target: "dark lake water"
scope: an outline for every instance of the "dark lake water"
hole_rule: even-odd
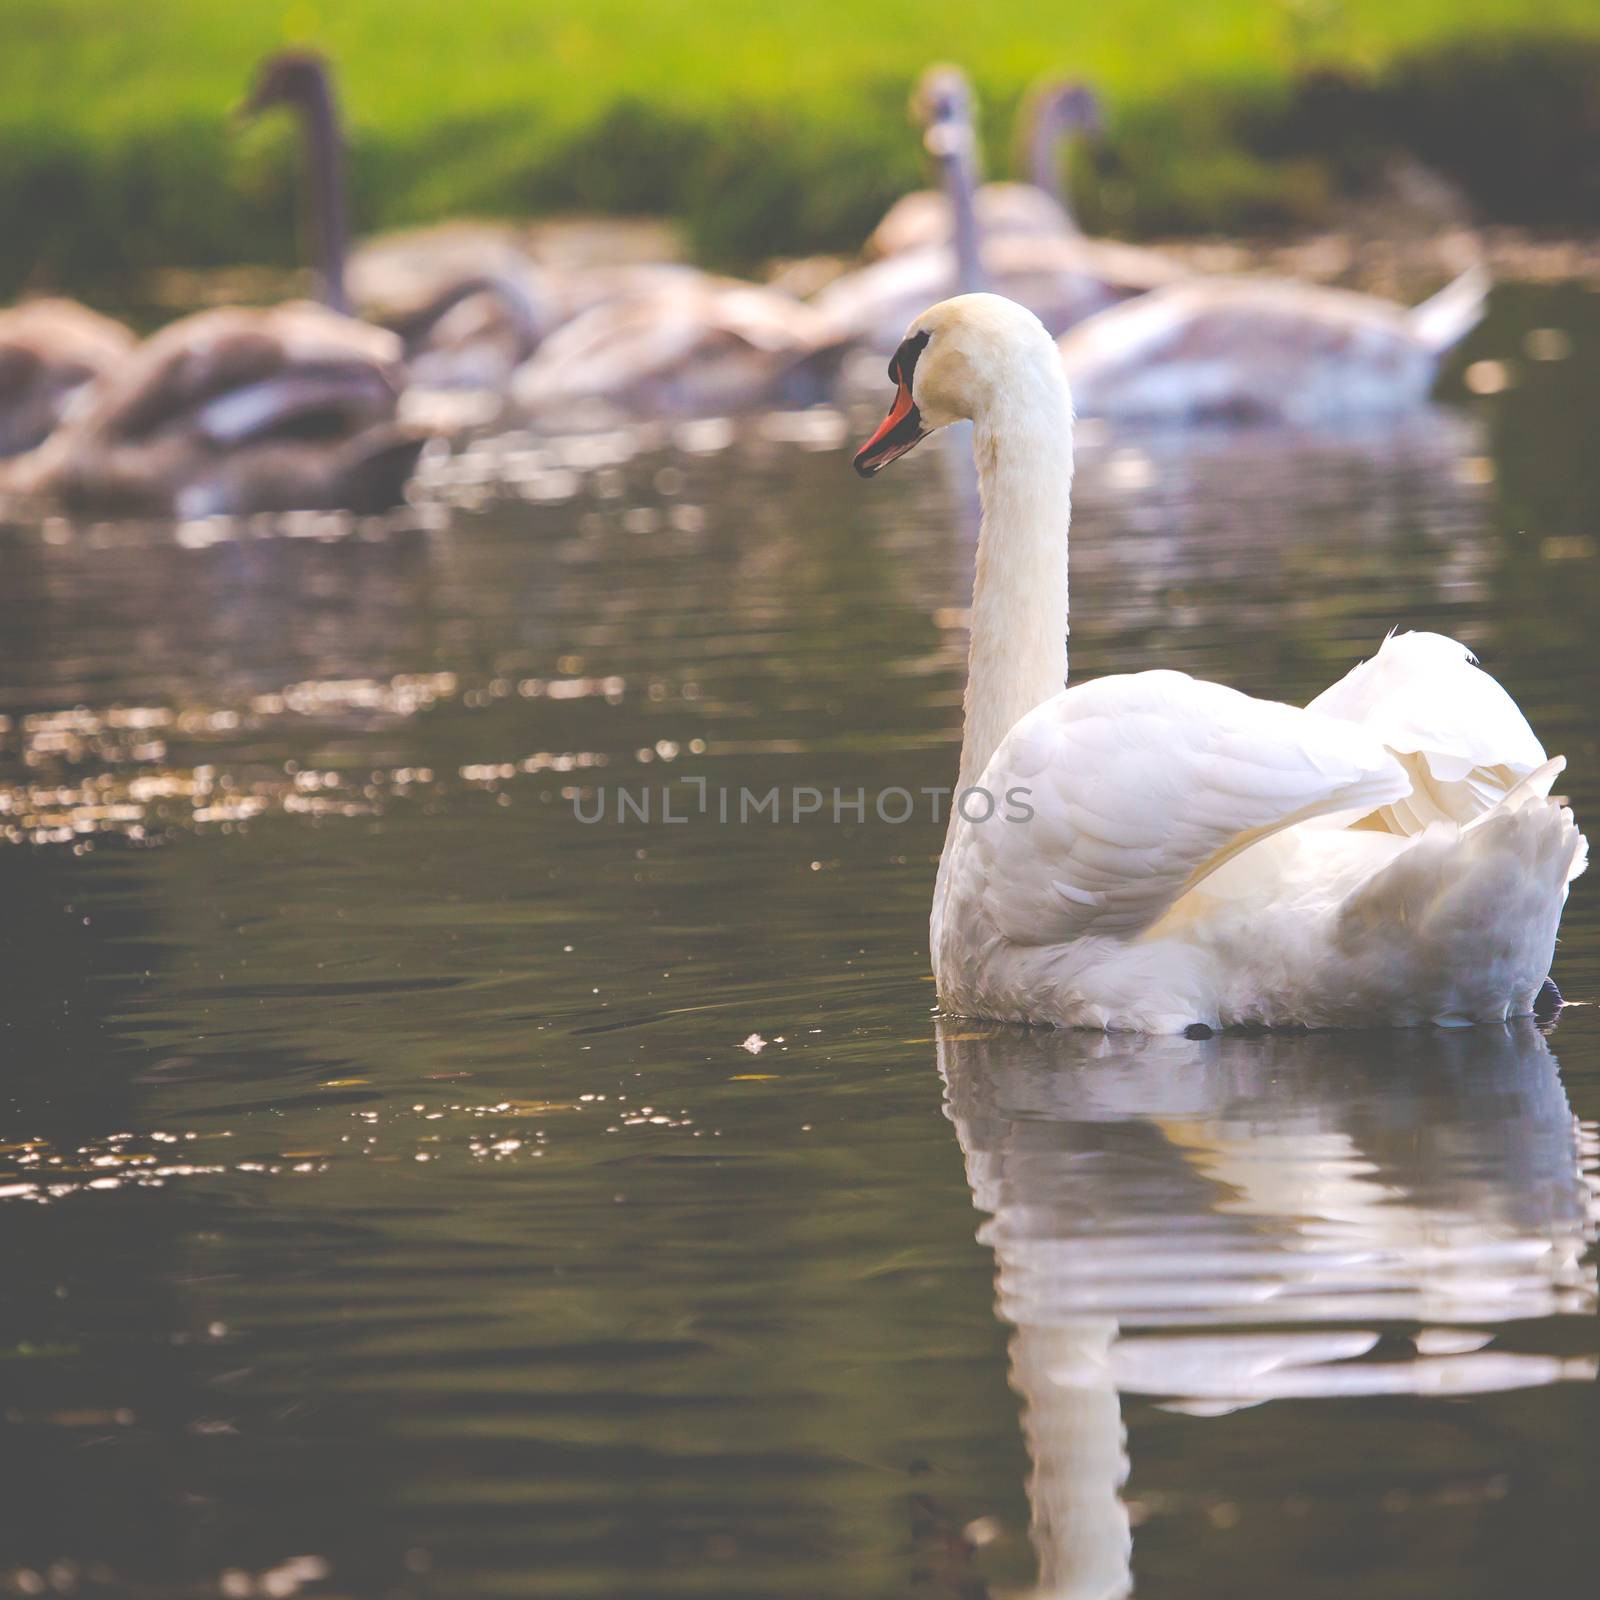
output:
[[[0,530],[0,1481],[0,1592],[163,1596],[1040,1596],[1252,1599],[1489,1600],[1588,1593],[1600,1548],[1595,1237],[1600,1126],[1600,906],[1592,875],[1574,890],[1555,973],[1574,1005],[1555,1028],[1146,1042],[947,1024],[933,1018],[925,925],[941,826],[877,821],[871,796],[952,779],[973,549],[959,453],[927,449],[868,487],[847,469],[854,421],[813,413],[556,441],[516,438],[434,465],[430,505],[409,527],[34,525]],[[1303,701],[1402,624],[1466,639],[1572,764],[1563,785],[1592,829],[1599,820],[1600,297],[1507,288],[1467,354],[1438,414],[1337,440],[1211,435],[1180,442],[1087,430],[1073,527],[1074,675],[1166,664]],[[740,789],[865,790],[867,816],[736,820]],[[614,809],[589,825],[573,809],[601,794]],[[615,819],[619,787],[654,807]]]

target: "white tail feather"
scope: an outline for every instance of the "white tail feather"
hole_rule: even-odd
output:
[[[1492,281],[1486,267],[1474,265],[1433,296],[1408,312],[1408,322],[1415,336],[1436,353],[1442,355],[1462,340],[1482,318]]]
[[[1555,779],[1566,767],[1566,757],[1559,755],[1549,759],[1539,767],[1526,775],[1502,796],[1495,806],[1465,824],[1462,832],[1467,832],[1484,824],[1498,812],[1517,811],[1530,802],[1548,798]]]

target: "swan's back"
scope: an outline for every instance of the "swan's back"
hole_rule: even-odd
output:
[[[122,325],[73,301],[41,298],[0,311],[0,456],[15,455],[35,447],[56,427],[88,385],[102,379],[125,360],[136,344],[133,335]]]
[[[346,272],[353,299],[371,319],[397,327],[411,324],[460,284],[476,284],[484,287],[474,302],[475,319],[451,312],[457,329],[439,329],[443,343],[459,347],[476,339],[511,343],[508,335],[533,336],[518,360],[562,325],[596,306],[629,297],[682,287],[705,278],[697,269],[672,261],[633,261],[577,265],[548,262],[535,256],[520,230],[505,224],[456,222],[382,235],[359,246]]]
[[[1529,1012],[1548,968],[1568,883],[1584,869],[1587,848],[1567,808],[1547,796],[1558,771],[1509,697],[1454,640],[1402,634],[1303,711],[1160,670],[1092,681],[1043,703],[1019,721],[994,752],[978,787],[992,796],[1023,796],[1030,814],[1021,823],[954,824],[940,876],[931,931],[942,1005],[960,1014],[1172,1033],[1193,1023],[1340,1026],[1498,1021]]]
[[[520,404],[536,412],[585,400],[623,408],[641,406],[690,411],[704,406],[743,405],[778,396],[789,372],[834,344],[832,323],[815,308],[779,292],[738,281],[693,273],[654,282],[648,289],[601,302],[560,328],[518,376],[515,394]]]
[[[1424,306],[1413,310],[1372,297],[1336,288],[1273,280],[1206,278],[1177,283],[1074,327],[1061,341],[1062,359],[1081,414],[1119,417],[1277,419],[1295,422],[1405,410],[1427,399],[1445,344],[1435,335]],[[1465,328],[1481,313],[1481,290]]]
[[[43,360],[56,360],[89,372],[104,371],[134,347],[134,336],[121,324],[77,302],[56,298],[39,298],[0,310],[0,349],[26,351]]]
[[[305,507],[374,510],[396,503],[423,438],[394,424],[403,377],[399,337],[311,303],[295,303],[265,310],[229,308],[197,313],[154,334],[107,380],[91,402],[38,450],[18,462],[8,488],[57,499],[70,506],[114,512],[193,515]]]
[[[1010,235],[1055,236],[1072,234],[1075,230],[1061,203],[1032,183],[996,182],[980,186],[973,199],[980,235],[987,240]],[[921,190],[903,196],[890,207],[867,240],[864,253],[871,260],[932,246],[950,246],[954,236],[953,211],[948,196],[937,190]]]
[[[209,403],[267,382],[315,376],[327,385],[330,396],[355,421],[391,414],[401,381],[401,343],[395,334],[304,302],[264,310],[227,308],[197,313],[155,333],[114,377],[85,420],[86,428],[107,439],[135,440],[154,433],[196,426]]]
[[[982,253],[985,273],[995,291],[1029,308],[1052,333],[1058,333],[1128,299],[1186,279],[1188,270],[1152,251],[1111,240],[1090,239],[1078,234],[1015,233],[983,240]],[[899,343],[909,322],[934,301],[953,292],[957,278],[956,256],[947,244],[929,244],[888,256],[827,283],[810,302],[845,338],[889,352]]]

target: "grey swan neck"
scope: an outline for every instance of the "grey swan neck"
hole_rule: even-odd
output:
[[[923,142],[938,164],[943,191],[950,208],[956,271],[955,293],[982,292],[989,287],[983,264],[976,200],[978,178],[976,136],[972,120],[970,90],[958,75],[937,74],[925,82],[927,120]]]
[[[976,208],[976,168],[972,130],[970,125],[960,130],[965,140],[956,140],[957,148],[943,158],[945,188],[952,208],[954,245],[957,271],[957,290],[961,293],[981,292],[989,287],[982,259],[981,240]]]
[[[345,178],[345,141],[332,82],[327,70],[319,68],[310,78],[295,101],[300,118],[316,265],[317,298],[331,310],[348,315],[350,307],[346,284],[348,229]]]
[[[1057,95],[1043,94],[1036,97],[1029,109],[1026,138],[1027,171],[1032,184],[1057,202],[1071,233],[1081,234],[1081,227],[1074,211],[1067,185],[1063,177],[1064,153],[1070,150],[1075,129],[1064,116]]]

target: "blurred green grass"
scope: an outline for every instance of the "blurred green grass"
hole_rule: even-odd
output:
[[[367,230],[461,213],[518,215],[564,208],[680,215],[702,259],[742,267],[764,256],[851,246],[895,195],[922,180],[921,154],[905,120],[909,83],[929,60],[958,60],[978,82],[993,170],[1006,169],[1011,115],[1028,82],[1043,71],[1085,76],[1110,99],[1113,138],[1082,177],[1091,221],[1128,234],[1315,221],[1332,187],[1386,145],[1422,150],[1510,220],[1600,222],[1600,181],[1570,147],[1587,130],[1590,167],[1600,128],[1600,5],[1580,0],[1224,0],[1198,5],[1161,0],[979,7],[950,0],[796,0],[768,8],[722,0],[589,0],[579,7],[542,0],[349,0],[323,10],[279,0],[149,0],[137,9],[105,0],[0,0],[0,287],[110,284],[151,267],[291,259],[294,168],[284,125],[238,137],[225,122],[260,53],[289,42],[317,44],[335,60],[351,130],[358,225]]]

